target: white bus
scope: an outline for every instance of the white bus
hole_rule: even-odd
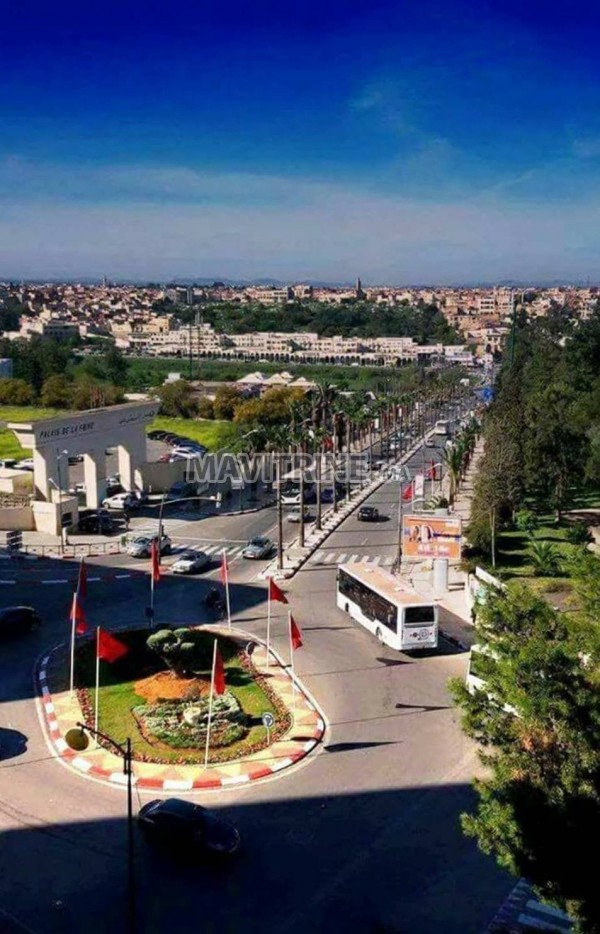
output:
[[[449,422],[445,420],[439,420],[435,422],[434,430],[434,434],[442,436],[449,436]]]
[[[375,565],[357,563],[339,567],[337,581],[337,606],[372,633],[382,642],[399,651],[436,648],[438,643],[438,606],[416,592],[400,584],[397,577]]]

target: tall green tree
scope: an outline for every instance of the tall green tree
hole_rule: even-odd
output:
[[[596,680],[565,617],[524,588],[513,592],[491,593],[477,615],[476,639],[482,651],[476,653],[484,686],[470,694],[461,680],[452,682],[453,695],[463,710],[463,730],[478,743],[486,776],[474,782],[479,801],[474,811],[462,816],[463,831],[506,870],[531,881],[542,897],[560,906],[578,919],[581,932],[600,932],[600,891],[593,857],[600,829],[600,694]]]

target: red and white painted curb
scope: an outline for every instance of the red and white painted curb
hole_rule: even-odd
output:
[[[161,790],[167,792],[227,788],[234,785],[247,783],[272,776],[295,764],[308,755],[323,738],[326,728],[325,720],[314,701],[295,676],[296,686],[302,693],[308,707],[314,711],[317,716],[317,722],[313,732],[299,748],[297,752],[272,764],[257,764],[256,768],[238,776],[210,776],[197,780],[156,779],[133,776],[132,781],[135,786],[141,789]],[[98,767],[70,748],[61,732],[52,697],[48,686],[47,669],[51,656],[60,646],[57,646],[41,658],[35,679],[39,691],[43,717],[50,743],[55,754],[81,773],[117,785],[126,786],[127,779],[124,773],[112,771]],[[275,652],[271,653],[283,664]]]

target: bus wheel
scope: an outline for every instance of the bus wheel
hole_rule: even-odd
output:
[[[383,634],[381,628],[378,627],[375,634],[377,639],[379,643],[383,645],[384,643]]]

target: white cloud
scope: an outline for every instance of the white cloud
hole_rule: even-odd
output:
[[[586,203],[563,204],[558,211],[539,203],[504,204],[497,195],[475,201],[429,202],[326,183],[238,173],[231,175],[174,168],[116,168],[79,170],[79,185],[93,189],[96,184],[127,195],[125,200],[82,201],[40,194],[33,200],[13,196],[0,215],[0,276],[82,276],[103,275],[146,279],[203,276],[351,279],[358,274],[370,282],[452,282],[478,279],[595,277],[600,243],[600,200],[590,195]],[[58,169],[58,179],[47,166],[41,171],[53,192],[58,190],[69,172]]]

